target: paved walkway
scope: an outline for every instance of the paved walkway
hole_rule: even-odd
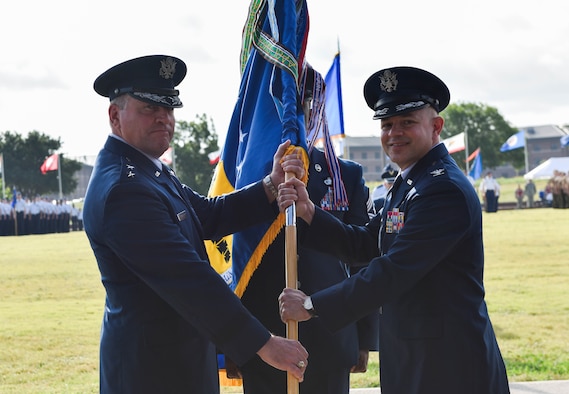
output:
[[[569,380],[554,380],[552,381],[520,382],[514,382],[510,383],[510,394],[569,394]],[[380,388],[361,388],[359,389],[351,389],[349,394],[381,394]],[[241,386],[237,388],[222,388],[222,393],[243,393]]]
[[[569,394],[569,380],[564,380],[562,381],[550,381],[528,382],[514,382],[510,383],[510,390],[511,394]],[[380,394],[381,392],[379,388],[367,388],[365,389],[354,389],[350,390],[350,394]]]

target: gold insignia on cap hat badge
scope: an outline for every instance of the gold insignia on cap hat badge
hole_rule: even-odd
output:
[[[159,71],[159,75],[165,79],[172,79],[175,73],[176,62],[173,58],[169,57],[161,61],[161,67]]]
[[[398,82],[397,78],[397,74],[392,72],[389,70],[385,70],[383,74],[381,75],[380,76],[380,89],[389,93],[395,91],[397,87]]]

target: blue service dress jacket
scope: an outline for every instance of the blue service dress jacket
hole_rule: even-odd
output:
[[[95,164],[84,203],[84,217],[85,229],[95,255],[106,292],[106,298],[100,345],[100,392],[105,393],[191,393],[210,394],[219,392],[216,346],[240,365],[251,358],[271,335],[244,307],[222,279],[210,266],[203,241],[210,237],[217,238],[262,220],[274,220],[278,209],[268,203],[262,184],[258,182],[238,192],[222,197],[207,199],[171,178],[169,172],[157,168],[153,162],[137,150],[116,138],[109,137]]]
[[[327,371],[348,370],[357,363],[359,349],[378,350],[378,316],[372,314],[333,333],[317,318],[299,324],[299,340],[309,352],[309,366],[305,374],[305,381],[300,384],[300,393],[311,393],[328,392],[327,388],[335,382],[313,382],[319,387],[309,388],[311,375]],[[259,266],[254,273],[241,299],[244,305],[272,332],[278,335],[285,335],[285,324],[281,321],[278,309],[278,297],[285,285],[284,255],[285,251],[284,231],[280,232],[263,257]],[[299,246],[298,251],[298,272],[299,288],[308,294],[324,289],[347,278],[346,266],[337,258],[331,255]],[[340,168],[350,207],[348,211],[332,210],[328,211],[337,218],[345,222],[363,225],[369,221],[367,204],[369,193],[363,179],[361,165],[352,161],[340,160]],[[269,369],[257,359],[242,367],[246,392],[279,394],[286,393],[286,376],[284,372]],[[323,152],[314,148],[310,154],[308,189],[311,199],[319,206],[331,201],[328,195],[332,180]],[[299,226],[298,233],[303,232]],[[337,378],[331,374],[330,379]]]
[[[484,263],[481,207],[475,191],[449,154],[443,144],[439,144],[415,164],[404,181],[394,185],[381,217],[377,216],[365,227],[347,226],[317,208],[304,242],[320,250],[329,250],[343,259],[370,259],[370,264],[358,274],[339,284],[311,295],[319,319],[335,331],[380,306],[380,383],[383,394],[500,394],[509,393],[506,371],[484,300],[483,273]]]

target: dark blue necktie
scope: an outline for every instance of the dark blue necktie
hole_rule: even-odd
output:
[[[401,184],[403,180],[401,174],[398,174],[395,180],[386,197],[384,205],[384,212],[387,212],[387,210],[391,209],[392,205],[393,196],[397,193],[397,190]]]

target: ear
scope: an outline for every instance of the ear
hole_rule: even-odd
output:
[[[437,137],[440,136],[441,131],[442,132],[444,124],[444,119],[440,116],[437,115],[437,116],[433,118],[433,130]]]
[[[120,125],[119,111],[119,107],[115,104],[111,104],[108,109],[109,121],[113,129],[120,129],[119,125]]]

